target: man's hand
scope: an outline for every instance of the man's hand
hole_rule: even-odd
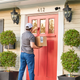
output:
[[[40,27],[36,27],[33,29],[38,30],[40,29]]]
[[[34,42],[30,42],[30,44],[31,48],[36,49],[38,49],[42,47],[43,46],[37,47],[39,46],[36,46]]]

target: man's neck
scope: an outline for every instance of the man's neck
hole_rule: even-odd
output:
[[[32,31],[30,30],[25,30],[30,32]]]

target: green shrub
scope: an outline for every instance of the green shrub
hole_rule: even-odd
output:
[[[16,38],[14,33],[12,32],[14,31],[8,30],[6,31],[5,31],[1,33],[0,34],[0,43],[3,45],[7,45],[12,44],[12,45],[16,42]]]
[[[77,53],[75,54],[73,50],[70,50],[62,54],[61,58],[62,62],[62,65],[64,69],[71,73],[74,72],[78,72],[80,65],[80,61],[78,55],[77,57]]]
[[[80,44],[80,35],[78,31],[74,29],[69,29],[69,30],[65,32],[64,37],[64,41],[65,45],[67,45],[70,46],[68,45],[78,47]]]
[[[15,67],[16,62],[16,58],[17,56],[14,52],[10,51],[6,51],[8,52],[4,52],[0,53],[0,65],[1,67],[5,67],[5,68],[14,66]]]

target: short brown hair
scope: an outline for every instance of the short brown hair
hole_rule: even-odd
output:
[[[32,29],[27,26],[26,27],[26,30],[30,30]]]
[[[31,30],[31,28],[27,29],[25,30]]]

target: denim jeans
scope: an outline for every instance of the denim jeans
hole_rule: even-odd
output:
[[[29,76],[30,80],[34,80],[34,54],[30,54],[23,52],[21,52],[20,59],[20,67],[18,76],[18,80],[22,80],[22,79],[26,65],[28,65]]]

